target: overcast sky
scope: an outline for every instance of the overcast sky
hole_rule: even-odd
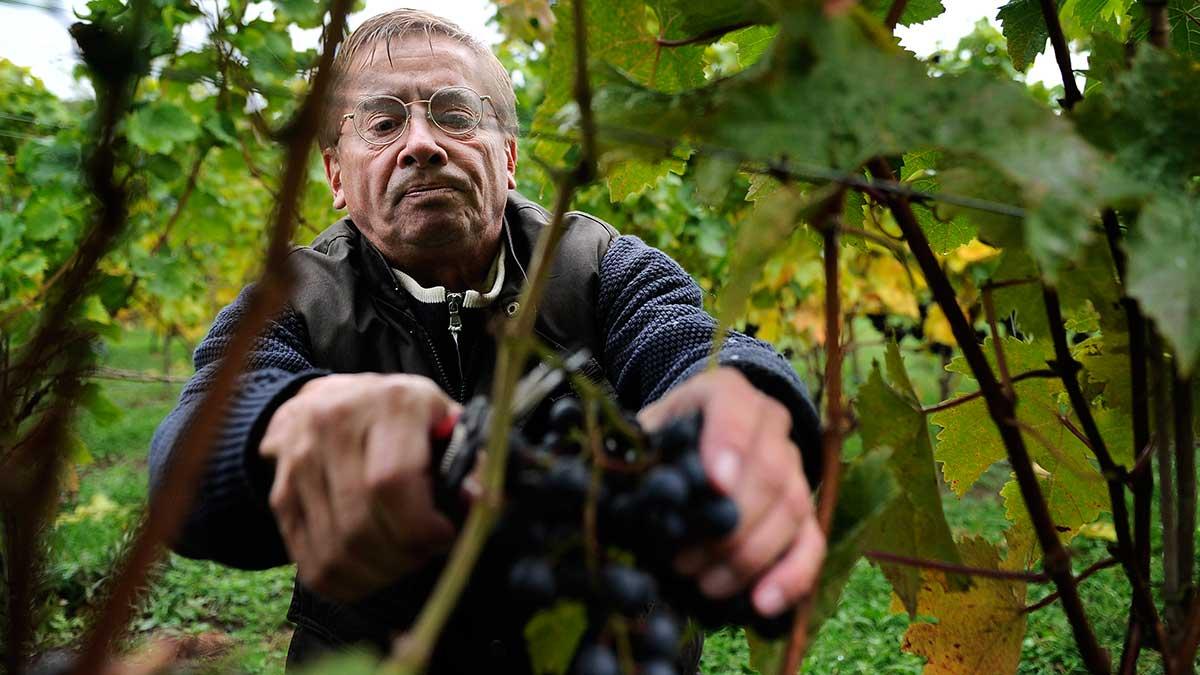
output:
[[[74,81],[70,73],[77,59],[67,28],[75,19],[71,10],[86,7],[86,0],[3,0],[0,4],[0,57],[30,68],[36,76],[42,78],[48,88],[61,96],[90,96],[90,88]],[[946,0],[947,10],[939,17],[920,25],[896,30],[902,45],[923,57],[940,48],[954,46],[962,36],[970,33],[976,21],[985,17],[994,20],[998,7],[1005,3],[999,0]],[[469,32],[492,43],[499,40],[499,32],[485,23],[494,12],[488,0],[404,0],[404,5],[432,11],[456,22]],[[1052,85],[1060,82],[1054,60],[1047,51],[1037,58],[1030,73],[1030,80],[1043,80]],[[368,17],[397,6],[398,2],[385,0],[367,0],[365,10],[350,17],[351,28]],[[205,40],[205,28],[199,21],[184,29],[184,44],[198,46]],[[320,29],[294,33],[295,43],[301,48],[315,46]],[[1083,68],[1087,61],[1078,55],[1073,60],[1076,68]]]

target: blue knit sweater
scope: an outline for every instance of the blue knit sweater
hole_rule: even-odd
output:
[[[254,346],[208,462],[207,469],[188,519],[172,547],[184,556],[214,560],[243,569],[260,569],[288,563],[288,557],[267,502],[272,477],[270,469],[258,458],[257,447],[272,412],[308,380],[329,373],[312,360],[306,328],[297,315],[286,310],[272,322]],[[603,332],[605,373],[623,406],[638,410],[705,368],[715,322],[702,308],[702,292],[687,273],[669,257],[632,236],[622,236],[613,241],[601,262],[598,315]],[[719,357],[721,364],[736,367],[758,388],[783,403],[793,414],[793,439],[802,450],[810,480],[819,475],[818,419],[804,386],[785,359],[768,344],[736,332],[729,335]],[[151,487],[155,488],[213,376],[246,305],[246,291],[221,312],[194,354],[196,373],[183,389],[178,404],[156,430],[150,453]]]

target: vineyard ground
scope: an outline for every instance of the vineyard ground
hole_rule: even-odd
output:
[[[146,450],[155,427],[174,403],[181,385],[105,380],[100,384],[121,413],[106,425],[85,414],[80,421],[80,437],[94,461],[78,470],[78,485],[64,498],[50,533],[47,572],[47,629],[38,636],[40,650],[74,644],[86,622],[86,615],[137,518],[146,494]],[[290,597],[293,570],[289,567],[261,572],[241,572],[172,555],[158,569],[155,586],[134,624],[136,643],[158,636],[203,635],[234,646],[217,668],[259,673],[281,673],[291,630],[284,618]],[[878,569],[860,561],[849,583],[837,614],[828,621],[810,651],[804,671],[815,673],[920,673],[922,660],[897,650],[910,619],[892,612],[888,584]],[[1032,614],[1020,668],[1021,673],[1083,672],[1063,613],[1054,606]],[[1001,541],[1006,524],[998,491],[1008,472],[995,466],[983,480],[988,489],[975,490],[961,500],[946,492],[943,499],[955,536],[977,531],[993,541]],[[1123,581],[1117,567],[1097,573],[1084,585],[1083,596],[1102,643],[1118,653],[1124,633]],[[161,373],[165,358],[148,333],[135,327],[107,345],[101,364],[116,369]],[[708,636],[702,666],[705,674],[753,673],[741,631],[723,630]],[[1081,538],[1072,545],[1081,566],[1105,556],[1105,542]],[[191,373],[190,357],[177,340],[170,357],[172,375]],[[1047,594],[1047,587],[1032,588],[1030,603]],[[1147,672],[1161,672],[1146,658]]]

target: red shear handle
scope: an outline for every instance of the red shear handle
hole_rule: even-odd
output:
[[[431,439],[436,443],[443,444],[449,441],[453,433],[454,428],[458,420],[458,413],[453,413],[445,416],[438,420],[433,426],[431,430]]]

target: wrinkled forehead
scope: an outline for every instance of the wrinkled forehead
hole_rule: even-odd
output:
[[[422,32],[407,35],[400,39],[381,40],[362,46],[349,65],[344,91],[346,95],[355,98],[369,95],[386,94],[407,99],[426,98],[442,86],[467,85],[482,94],[488,94],[482,56],[474,52],[469,46],[442,35],[427,35]]]

